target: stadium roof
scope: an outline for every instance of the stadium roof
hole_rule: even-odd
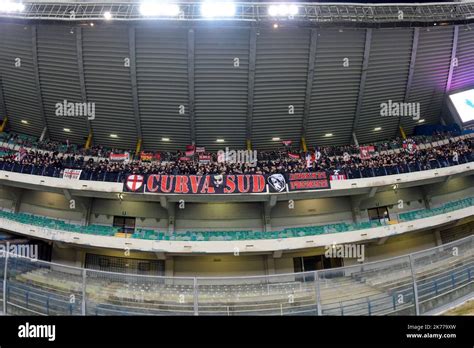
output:
[[[276,148],[281,142],[272,139],[291,140],[297,145],[301,137],[305,137],[308,146],[352,143],[354,132],[361,143],[396,137],[400,124],[408,134],[418,122],[409,117],[381,117],[381,103],[398,102],[420,103],[421,118],[427,123],[439,123],[445,92],[474,86],[474,32],[469,24],[382,28],[297,26],[281,21],[235,26],[220,22],[130,21],[60,22],[3,19],[0,24],[0,113],[7,116],[12,130],[39,136],[46,125],[50,139],[82,142],[92,130],[95,144],[133,148],[141,137],[144,149],[180,150],[194,140],[196,144],[214,150],[228,146],[235,149],[244,148],[249,137],[255,149]],[[77,103],[86,102],[95,103],[95,119],[56,115],[57,104],[65,101]]]

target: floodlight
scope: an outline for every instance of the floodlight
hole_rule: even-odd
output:
[[[280,4],[282,5],[278,5],[277,10],[278,15],[281,16],[287,16],[289,12],[288,6],[284,4]]]
[[[268,11],[269,15],[273,17],[278,15],[278,7],[276,5],[272,5],[270,6]]]
[[[292,4],[288,6],[288,12],[290,16],[294,16],[298,14],[298,7],[296,5]]]
[[[297,5],[293,4],[289,4],[289,5],[285,4],[281,4],[279,5],[270,5],[268,10],[268,14],[273,17],[279,16],[281,17],[294,16],[298,14],[298,9]]]
[[[20,12],[24,11],[25,7],[26,6],[21,3],[19,3],[8,1],[2,1],[0,0],[0,12],[4,12],[8,13],[15,12]]]
[[[218,17],[234,17],[236,10],[235,4],[231,1],[225,2],[221,2],[205,1],[201,6],[201,14],[205,17],[211,18]]]
[[[179,6],[176,4],[165,3],[155,2],[145,2],[140,5],[140,13],[144,16],[153,16],[174,17],[179,14],[180,10]]]

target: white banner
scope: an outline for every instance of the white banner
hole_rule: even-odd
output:
[[[65,179],[79,180],[82,170],[76,169],[64,169],[63,176],[64,180]]]

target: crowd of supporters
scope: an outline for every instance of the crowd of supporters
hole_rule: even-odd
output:
[[[0,170],[4,170],[45,176],[62,177],[64,168],[82,169],[80,179],[117,182],[121,182],[130,174],[195,174],[199,175],[210,174],[264,174],[327,171],[331,174],[335,173],[342,174],[347,178],[369,177],[405,173],[443,167],[474,161],[472,149],[472,140],[467,139],[456,141],[450,140],[448,144],[420,150],[420,145],[427,139],[397,139],[377,144],[373,153],[366,157],[360,155],[360,148],[356,146],[344,146],[318,147],[306,153],[298,152],[296,158],[289,157],[290,149],[270,152],[258,152],[257,162],[251,163],[239,163],[219,162],[216,154],[212,154],[209,163],[200,163],[196,155],[185,161],[181,160],[182,152],[168,153],[159,161],[149,162],[134,160],[126,162],[116,162],[106,159],[84,157],[85,153],[80,150],[75,151],[72,145],[66,144],[68,151],[58,152],[60,143],[43,141],[37,143],[39,148],[51,152],[42,152],[35,150],[28,151],[23,148],[14,151],[7,148],[0,149]],[[107,155],[115,150],[96,147],[88,155]],[[451,139],[450,134],[437,134],[430,141],[446,138]],[[25,148],[29,144],[21,143]],[[399,150],[388,151],[395,148]]]
[[[100,145],[94,145],[88,148],[83,145],[79,145],[71,143],[67,140],[63,142],[48,140],[40,140],[35,137],[13,133],[4,133],[0,135],[0,140],[6,143],[21,146],[27,148],[32,148],[40,150],[55,152],[72,155],[79,156],[108,157],[112,153],[123,153],[125,150],[114,148],[110,148]]]
[[[296,158],[289,157],[289,150],[258,153],[257,161],[253,163],[239,163],[219,162],[216,154],[212,154],[209,163],[200,163],[196,155],[185,161],[180,160],[182,155],[179,151],[173,154],[169,153],[159,161],[147,162],[136,160],[125,162],[114,162],[108,159],[88,158],[80,151],[74,153],[57,151],[57,143],[42,142],[42,149],[50,149],[54,152],[27,151],[22,148],[18,151],[7,148],[0,149],[0,170],[4,170],[45,176],[62,177],[64,168],[81,169],[81,179],[120,182],[130,174],[261,174],[308,172],[319,171],[342,174],[347,178],[369,177],[405,173],[449,166],[473,161],[472,141],[468,139],[454,142],[450,140],[448,144],[425,149],[419,149],[420,140],[407,139],[402,141],[396,140],[380,144],[370,156],[364,157],[360,156],[360,148],[356,146],[320,147],[306,153],[298,153]],[[397,147],[397,151],[383,151]],[[439,134],[433,141],[442,138]],[[105,155],[112,150],[103,151]],[[405,146],[398,147],[398,143]]]

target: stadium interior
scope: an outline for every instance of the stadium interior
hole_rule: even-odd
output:
[[[316,316],[439,315],[474,298],[474,1],[433,4],[347,4],[343,3],[195,1],[100,2],[0,0],[0,280],[0,313],[11,315],[312,315]]]

